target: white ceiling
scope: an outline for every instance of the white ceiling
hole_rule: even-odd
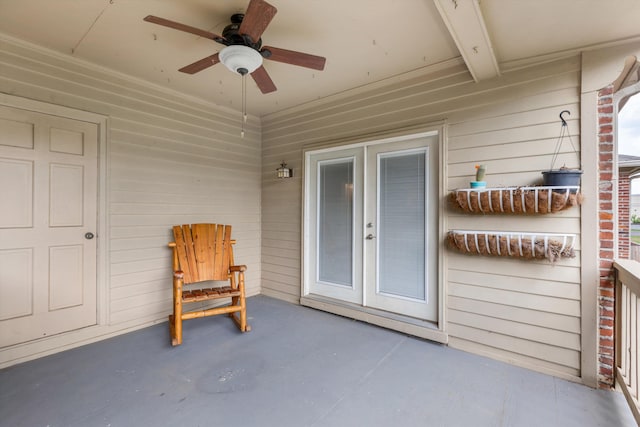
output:
[[[425,67],[462,56],[473,71],[472,56],[461,54],[465,43],[475,47],[474,34],[486,33],[489,50],[483,51],[485,62],[492,59],[500,71],[513,61],[613,42],[640,39],[640,0],[481,0],[478,7],[473,0],[435,0],[441,9],[447,7],[454,11],[476,6],[476,21],[464,17],[461,23],[445,22],[433,0],[269,0],[279,11],[262,36],[263,44],[327,57],[325,71],[318,71],[265,60],[265,67],[279,90],[263,95],[250,78],[247,83],[249,113],[260,116],[368,84],[419,70]],[[223,46],[207,39],[143,21],[144,16],[151,14],[220,34],[233,13],[243,12],[249,0],[0,0],[0,32],[74,57],[220,105],[238,110],[241,106],[241,78],[219,64],[193,75],[178,72],[178,68],[219,51]]]

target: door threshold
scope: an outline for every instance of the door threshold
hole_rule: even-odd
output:
[[[448,335],[443,330],[439,329],[435,323],[410,317],[384,311],[317,295],[310,294],[300,298],[301,305],[335,314],[372,324],[436,342],[446,344],[448,343]]]

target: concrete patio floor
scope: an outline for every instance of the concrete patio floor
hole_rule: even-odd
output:
[[[184,345],[174,348],[170,346],[166,323],[8,368],[0,371],[0,425],[7,426],[401,426],[635,426],[635,422],[622,395],[616,392],[597,390],[345,318],[260,296],[247,299],[252,332],[240,334],[231,320],[220,316],[184,322]]]

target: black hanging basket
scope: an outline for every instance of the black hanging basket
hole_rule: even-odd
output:
[[[554,170],[542,171],[543,178],[543,182],[544,186],[579,186],[580,184],[582,172],[581,170],[573,169],[558,169]]]
[[[542,171],[543,179],[543,184],[546,186],[580,186],[582,171],[578,169],[571,169],[564,166],[558,169],[553,169],[561,148],[564,136],[567,136],[575,154],[578,154],[568,131],[568,125],[562,114],[570,114],[569,110],[563,110],[559,116],[562,123],[560,135],[556,144],[556,147],[554,152],[550,170]]]

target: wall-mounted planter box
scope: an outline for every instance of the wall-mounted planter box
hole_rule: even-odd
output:
[[[523,214],[544,214],[558,212],[580,204],[582,200],[582,195],[579,191],[580,186],[538,186],[534,187],[514,187],[471,189],[460,189],[453,191],[450,195],[450,201],[455,208],[467,213],[481,213],[485,214],[498,213]]]
[[[461,253],[476,255],[481,255],[507,257],[526,259],[547,259],[554,262],[561,258],[575,258],[574,246],[576,234],[540,233],[534,233],[503,231],[483,231],[461,230],[450,230],[447,238],[449,247]]]

